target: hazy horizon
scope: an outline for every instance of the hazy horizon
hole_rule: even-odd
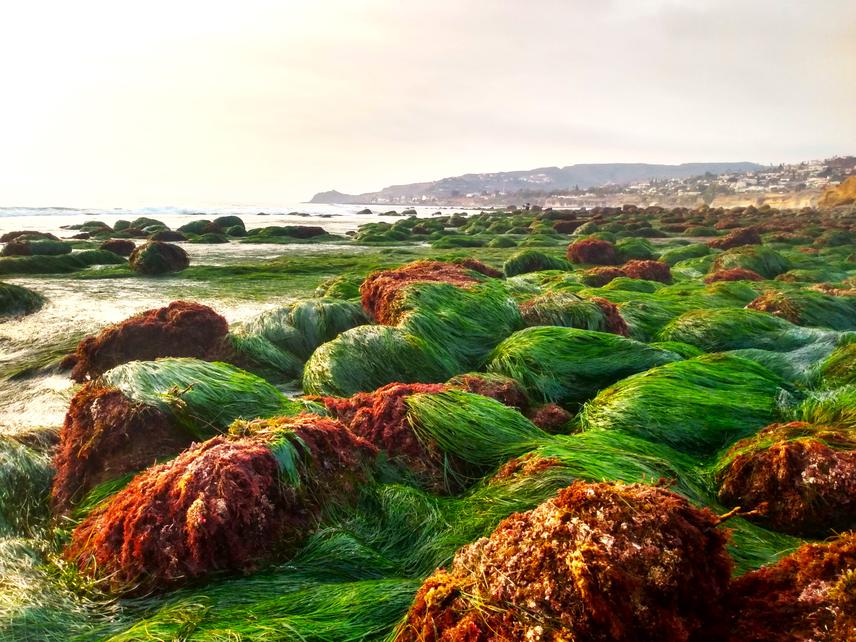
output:
[[[5,99],[0,104],[0,206],[124,207],[226,203],[257,205],[303,201],[332,188],[349,194],[469,173],[505,171],[585,163],[796,162],[856,152],[856,4],[842,0],[822,0],[816,3],[654,0],[592,3],[560,0],[397,3],[387,0],[307,2],[155,2],[145,4],[36,2],[0,9],[0,67]]]

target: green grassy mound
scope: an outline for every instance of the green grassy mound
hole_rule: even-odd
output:
[[[580,414],[581,425],[587,430],[617,430],[669,445],[679,451],[701,456],[712,455],[715,451],[775,421],[778,409],[777,401],[786,385],[784,381],[768,369],[753,361],[735,356],[714,354],[668,364],[631,376],[604,390],[584,406]]]
[[[514,334],[496,348],[487,366],[488,371],[507,376],[517,380],[531,398],[563,404],[583,401],[596,394],[598,390],[631,374],[680,359],[677,354],[651,347],[642,343],[613,334],[562,327],[545,326],[528,328]]]

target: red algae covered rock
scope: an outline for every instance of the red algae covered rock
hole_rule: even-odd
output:
[[[501,522],[492,535],[460,549],[449,570],[439,570],[424,582],[396,636],[398,642],[518,640],[624,642],[686,642],[721,616],[717,605],[726,590],[732,565],[725,548],[727,535],[717,528],[719,519],[710,511],[693,507],[685,499],[662,488],[640,485],[576,482],[531,511],[514,514]]]
[[[761,281],[765,278],[752,270],[741,268],[732,268],[728,269],[718,270],[705,277],[704,282],[707,284],[723,281],[737,281],[741,280],[756,281]]]
[[[586,270],[582,273],[581,279],[584,284],[590,287],[601,287],[609,283],[616,278],[628,276],[621,268],[617,267],[606,266],[604,267],[597,267]]]
[[[246,423],[241,426],[242,435],[219,436],[190,448],[170,462],[148,468],[111,499],[101,504],[75,530],[63,556],[82,572],[103,582],[111,591],[122,593],[162,590],[219,571],[251,571],[268,562],[289,557],[316,526],[327,504],[354,501],[357,484],[366,478],[369,464],[378,451],[333,420],[310,415]]]
[[[77,383],[96,377],[116,366],[133,360],[153,360],[160,357],[192,357],[210,360],[220,358],[228,328],[226,320],[209,307],[194,302],[176,301],[163,308],[151,309],[105,329],[97,335],[85,338],[77,347],[71,376]]]
[[[546,432],[553,434],[560,433],[566,433],[573,416],[572,414],[557,404],[553,403],[549,403],[537,407],[530,410],[526,415],[532,423]]]
[[[126,239],[110,239],[103,242],[98,249],[110,251],[120,256],[129,257],[136,247],[136,245],[133,241]]]
[[[708,244],[709,247],[721,249],[725,250],[744,245],[758,245],[762,244],[762,239],[757,229],[752,227],[733,230],[724,237],[710,241]]]
[[[422,260],[414,262],[395,269],[374,272],[367,277],[360,287],[361,302],[367,314],[379,323],[386,325],[395,325],[397,318],[394,303],[401,290],[407,286],[416,283],[440,282],[462,287],[469,287],[483,280],[478,273],[462,265],[437,261]]]
[[[663,262],[654,260],[631,260],[624,264],[621,269],[630,278],[650,280],[665,283],[671,283],[672,279],[669,265]]]
[[[512,378],[490,373],[470,373],[456,376],[448,381],[448,387],[455,388],[494,399],[510,407],[524,410],[529,406],[529,402],[521,386]]]
[[[368,393],[358,393],[349,398],[325,397],[315,398],[323,403],[329,412],[346,426],[356,435],[389,454],[392,459],[399,461],[420,478],[430,483],[442,475],[436,454],[429,451],[417,437],[407,419],[408,409],[405,399],[414,394],[443,392],[451,386],[444,384],[392,383]]]
[[[757,520],[772,529],[805,536],[825,536],[830,533],[856,528],[856,433],[825,427],[817,427],[801,422],[771,425],[750,438],[739,441],[726,453],[717,475],[720,501],[729,506],[739,506],[745,511],[758,511]]]
[[[801,316],[799,308],[793,304],[787,295],[777,292],[770,291],[761,295],[746,305],[746,308],[769,313],[798,325],[801,323]]]
[[[726,601],[730,616],[725,622],[722,634],[718,639],[729,642],[852,642],[856,637],[856,532],[850,531],[828,543],[806,544],[790,555],[773,564],[745,574],[733,580]]]
[[[577,264],[606,265],[614,265],[619,262],[616,250],[614,245],[607,241],[596,239],[583,239],[574,242],[569,245],[567,249],[567,257],[570,262]]]
[[[185,250],[174,244],[158,241],[150,241],[139,246],[131,253],[129,261],[132,269],[136,272],[146,275],[158,275],[181,271],[189,267],[189,258]]]
[[[190,445],[192,439],[162,411],[133,402],[115,388],[100,387],[93,383],[88,383],[73,397],[60,434],[60,442],[54,458],[56,470],[52,490],[52,501],[55,512],[64,513],[85,496],[87,492],[100,483],[146,468],[157,460],[173,456]]]
[[[597,304],[604,313],[606,321],[606,331],[617,335],[629,337],[629,328],[620,313],[618,306],[606,299],[601,297],[591,297],[589,300]]]

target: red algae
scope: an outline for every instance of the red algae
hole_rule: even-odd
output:
[[[642,279],[667,283],[671,283],[672,279],[669,265],[663,262],[654,260],[632,260],[625,263],[621,268],[628,277],[636,279]]]
[[[446,283],[459,287],[470,287],[481,280],[474,271],[462,265],[437,261],[424,260],[414,262],[395,269],[380,271],[370,274],[360,286],[361,302],[367,314],[379,323],[386,325],[395,325],[398,320],[398,312],[394,304],[401,291],[406,287],[415,283]]]
[[[622,336],[629,336],[629,328],[621,315],[617,305],[602,297],[591,297],[589,300],[597,304],[604,313],[606,322],[606,331],[615,334]]]
[[[705,277],[704,282],[707,284],[723,281],[737,281],[741,280],[754,281],[763,281],[764,277],[751,270],[743,268],[730,268],[716,271]]]
[[[449,570],[439,570],[424,583],[397,634],[397,642],[436,642],[506,640],[598,642],[685,642],[720,617],[718,604],[727,587],[732,565],[725,548],[727,535],[716,528],[720,520],[710,511],[693,507],[685,499],[662,488],[639,485],[576,482],[531,511],[514,514],[501,522],[492,535],[460,549]],[[507,474],[515,474],[519,463]]]
[[[856,438],[853,434],[826,427],[814,427],[801,421],[785,424],[775,424],[764,429],[755,436],[737,442],[724,457],[730,462],[718,475],[720,501],[729,506],[739,506],[746,511],[757,511],[756,520],[773,529],[805,536],[824,536],[831,532],[856,528]]]
[[[392,459],[400,461],[420,478],[431,484],[440,483],[442,479],[442,467],[438,455],[420,441],[414,432],[407,418],[408,410],[406,399],[415,394],[443,392],[451,387],[445,384],[392,383],[368,393],[358,393],[349,398],[323,397],[316,399],[322,402],[331,414],[346,425],[353,433],[389,454]]]
[[[763,242],[757,229],[753,227],[734,229],[724,237],[710,241],[707,246],[724,250],[747,245],[759,245]]]
[[[508,406],[522,411],[528,408],[529,402],[521,386],[512,378],[499,375],[485,375],[473,373],[456,376],[449,380],[448,387],[455,388],[494,399]]]
[[[732,642],[852,642],[856,637],[856,532],[850,531],[827,543],[807,544],[773,564],[748,573],[732,581],[726,602],[730,614],[719,639]]]
[[[549,403],[537,407],[530,410],[526,415],[536,426],[549,433],[562,433],[566,432],[573,415],[560,406],[554,403]]]
[[[357,485],[366,479],[368,464],[378,451],[334,420],[308,415],[253,422],[239,426],[245,435],[219,436],[190,448],[170,462],[151,467],[136,477],[112,498],[98,507],[75,529],[63,556],[77,565],[80,571],[104,582],[110,590],[120,593],[141,593],[166,589],[217,571],[251,571],[266,563],[290,556],[316,526],[326,504],[352,501]],[[295,447],[300,448],[299,483],[286,483],[273,449],[285,430],[293,435]]]
[[[567,257],[570,262],[577,264],[606,265],[614,265],[619,263],[616,250],[613,244],[607,241],[596,239],[583,239],[574,242],[569,245],[567,249]]]
[[[186,301],[175,301],[165,307],[149,310],[103,330],[97,335],[85,338],[77,347],[71,377],[78,382],[93,379],[116,366],[134,360],[152,360],[162,357],[192,357],[211,360],[220,358],[228,328],[227,321],[208,306]]]
[[[187,447],[193,440],[162,411],[133,402],[117,389],[100,387],[93,383],[88,383],[73,397],[59,437],[60,441],[54,460],[56,470],[52,490],[52,502],[55,511],[61,513],[69,509],[99,483],[146,468],[157,460],[173,456]]]
[[[771,291],[761,295],[746,305],[746,308],[766,312],[796,324],[800,324],[801,317],[799,309],[789,300],[787,296],[781,293]]]
[[[619,267],[606,266],[604,267],[597,267],[586,270],[582,273],[582,279],[583,283],[591,287],[601,287],[608,284],[613,280],[620,277],[625,277],[628,275]]]

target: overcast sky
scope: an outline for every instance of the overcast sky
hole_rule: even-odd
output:
[[[0,205],[136,206],[141,205],[281,204],[308,199],[314,192],[332,188],[352,192],[470,172],[496,171],[590,162],[794,161],[856,152],[856,3],[852,0],[404,0],[185,1],[181,0],[41,2],[32,0],[0,4]]]

